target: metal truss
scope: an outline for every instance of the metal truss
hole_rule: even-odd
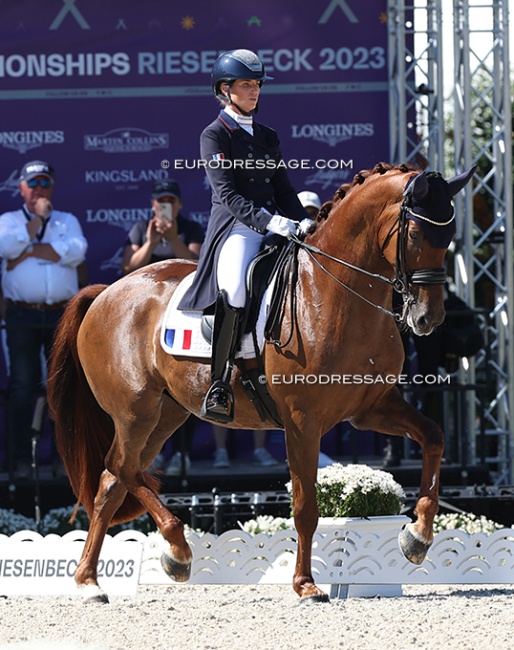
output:
[[[474,183],[455,198],[458,236],[451,258],[457,293],[473,308],[480,308],[487,345],[474,359],[462,360],[458,374],[459,384],[482,386],[479,405],[478,398],[466,400],[464,424],[456,434],[466,439],[464,454],[468,463],[482,463],[490,468],[496,483],[511,483],[514,472],[513,461],[514,436],[511,412],[514,405],[514,347],[512,343],[514,316],[512,181],[512,130],[508,30],[508,0],[453,0],[453,52],[443,52],[442,25],[442,0],[388,0],[391,151],[391,162],[410,161],[441,171],[447,177],[479,164]],[[451,100],[444,102],[443,66],[454,66]],[[445,128],[452,116],[454,129]],[[445,422],[445,428],[452,427],[452,422]]]

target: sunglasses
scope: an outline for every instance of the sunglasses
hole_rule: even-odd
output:
[[[31,179],[27,181],[26,182],[28,187],[32,189],[35,189],[38,185],[43,189],[48,189],[52,186],[52,181],[49,179]]]

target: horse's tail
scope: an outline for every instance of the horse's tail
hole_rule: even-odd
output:
[[[100,477],[105,468],[104,459],[112,444],[115,432],[113,420],[99,405],[88,383],[78,355],[77,340],[78,331],[89,308],[98,295],[106,289],[108,285],[90,285],[81,290],[69,302],[57,328],[49,363],[47,394],[50,413],[55,423],[56,446],[78,502],[72,517],[82,503],[91,519]],[[145,509],[130,493],[116,513],[111,525],[134,519],[144,513]],[[144,474],[148,487],[157,492],[159,488],[159,481],[150,475]]]

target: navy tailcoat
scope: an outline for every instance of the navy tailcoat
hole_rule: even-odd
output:
[[[302,206],[290,181],[282,157],[278,136],[272,128],[253,122],[253,137],[222,109],[218,118],[205,128],[200,137],[201,158],[206,163],[206,172],[212,189],[211,212],[194,282],[180,302],[179,308],[183,310],[203,310],[215,303],[218,292],[216,268],[221,247],[227,238],[234,223],[238,220],[250,228],[262,234],[266,233],[266,227],[273,214],[279,213],[291,219],[299,221],[309,216]]]

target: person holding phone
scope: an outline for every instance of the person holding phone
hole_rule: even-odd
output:
[[[153,214],[149,220],[136,223],[129,232],[123,253],[121,267],[124,275],[152,263],[163,260],[175,258],[186,259],[198,259],[202,243],[204,239],[204,232],[200,225],[185,218],[181,213],[183,202],[179,185],[175,180],[165,179],[154,184],[152,189],[151,200]]]
[[[197,259],[204,239],[204,232],[200,224],[189,220],[180,214],[183,204],[180,186],[175,180],[165,179],[154,184],[151,195],[152,215],[150,219],[135,224],[130,231],[124,249],[121,266],[124,275],[152,263],[172,258]],[[195,418],[190,417],[167,442],[154,462],[153,469],[162,470],[167,476],[177,476],[190,471],[191,463],[189,455],[192,447],[196,423]]]

